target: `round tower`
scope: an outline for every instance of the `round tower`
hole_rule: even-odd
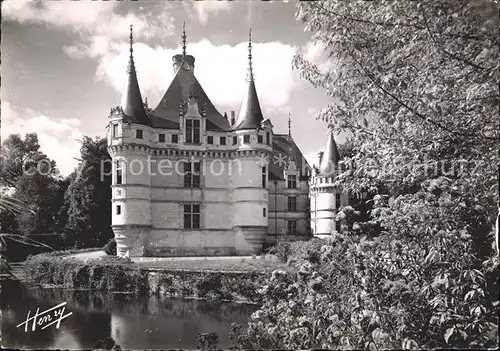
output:
[[[233,126],[233,138],[235,142],[235,161],[240,163],[240,171],[232,174],[233,229],[235,233],[235,243],[237,254],[243,254],[260,253],[267,234],[268,224],[268,207],[269,195],[268,176],[269,172],[267,159],[272,155],[272,125],[268,119],[264,120],[256,90],[252,71],[251,36],[248,47],[249,51],[249,63],[246,89],[238,116]]]
[[[151,144],[154,136],[149,118],[144,109],[144,105],[138,84],[133,58],[133,50],[132,25],[130,31],[130,54],[127,72],[127,82],[120,105],[112,109],[109,117],[108,140],[108,150],[111,156],[113,164],[112,171],[112,227],[117,245],[117,255],[143,256],[147,248],[147,236],[151,223],[151,210],[150,206],[151,192],[150,164]]]

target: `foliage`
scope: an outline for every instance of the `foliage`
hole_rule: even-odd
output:
[[[290,254],[290,251],[291,243],[286,235],[281,235],[277,237],[276,245],[270,248],[269,247],[268,253],[274,255],[276,255],[281,261],[286,263]]]
[[[117,254],[116,247],[116,240],[114,238],[110,239],[103,248],[103,249],[107,255],[114,256],[118,255]]]
[[[337,235],[299,259],[299,271],[295,274],[276,270],[261,291],[264,306],[253,315],[247,331],[233,333],[240,347],[292,349],[321,348],[377,349],[384,348],[486,348],[498,345],[497,328],[498,299],[496,284],[498,260],[492,249],[493,226],[497,208],[495,166],[498,136],[498,3],[490,1],[440,1],[421,0],[412,2],[321,1],[299,3],[297,15],[331,56],[331,64],[315,65],[297,54],[293,63],[302,76],[314,85],[325,89],[333,102],[316,116],[329,123],[335,132],[350,132],[354,153],[346,160],[349,168],[337,178],[337,184],[347,190],[356,201],[340,210],[336,218],[344,223],[342,235]]]
[[[197,337],[197,349],[206,350],[204,349],[215,350],[217,349],[217,347],[219,339],[217,334],[212,332],[213,333],[202,333],[198,332]]]
[[[109,170],[110,166],[110,156],[107,150],[107,142],[105,138],[92,139],[86,136],[82,141],[79,173],[73,174],[71,183],[65,195],[65,203],[68,215],[66,230],[70,237],[69,239],[75,247],[81,247],[102,246],[114,236],[111,227],[111,179]]]

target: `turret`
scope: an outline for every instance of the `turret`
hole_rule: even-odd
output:
[[[327,141],[325,149],[323,155],[319,164],[319,174],[333,176],[338,166],[338,162],[340,159],[340,157],[337,146],[334,139],[332,132],[329,132]]]
[[[173,63],[174,75],[179,69],[183,68],[181,69],[189,70],[194,72],[194,68],[195,60],[194,56],[186,54],[186,39],[187,37],[185,29],[185,21],[183,24],[183,32],[181,37],[182,39],[182,47],[183,53],[181,54],[177,54],[172,57]]]

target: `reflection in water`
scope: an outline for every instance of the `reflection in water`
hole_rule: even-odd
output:
[[[29,288],[22,294],[11,294],[1,298],[2,319],[1,326],[3,347],[15,348],[85,349],[92,348],[96,341],[111,336],[123,349],[166,348],[197,348],[197,332],[209,333],[214,332],[219,335],[219,348],[229,348],[231,344],[228,335],[231,322],[246,324],[252,312],[256,310],[257,306],[238,304],[202,301],[198,300],[180,300],[149,298],[137,298],[131,295],[106,295],[83,291],[72,291],[57,289]],[[42,330],[38,329],[33,332],[30,327],[26,333],[24,327],[16,328],[17,325],[25,321],[29,310],[33,314],[39,306],[41,312],[62,302],[67,302],[65,313],[72,312],[73,314],[62,321],[59,330],[54,325]]]

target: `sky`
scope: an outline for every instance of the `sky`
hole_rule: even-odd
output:
[[[128,51],[129,25],[134,25],[134,56],[140,88],[150,107],[155,108],[173,78],[172,55],[180,53],[182,26],[186,22],[187,53],[195,56],[195,75],[211,100],[221,113],[239,110],[244,91],[247,66],[248,29],[252,28],[253,66],[255,82],[264,117],[271,120],[276,134],[288,134],[288,115],[291,114],[292,136],[310,164],[315,164],[316,154],[326,143],[326,124],[313,118],[316,112],[331,102],[325,91],[313,88],[311,84],[299,78],[290,63],[296,52],[325,69],[332,67],[322,46],[312,43],[311,33],[304,31],[304,25],[295,19],[296,2],[231,1],[143,1],[131,2],[101,1],[35,1],[7,0],[2,2],[1,53],[2,57],[1,78],[1,133],[3,141],[9,134],[37,132],[43,152],[56,161],[61,174],[68,175],[76,166],[82,136],[104,137],[110,108],[119,105],[121,93],[125,85]],[[337,142],[342,144],[343,136],[336,136]]]

